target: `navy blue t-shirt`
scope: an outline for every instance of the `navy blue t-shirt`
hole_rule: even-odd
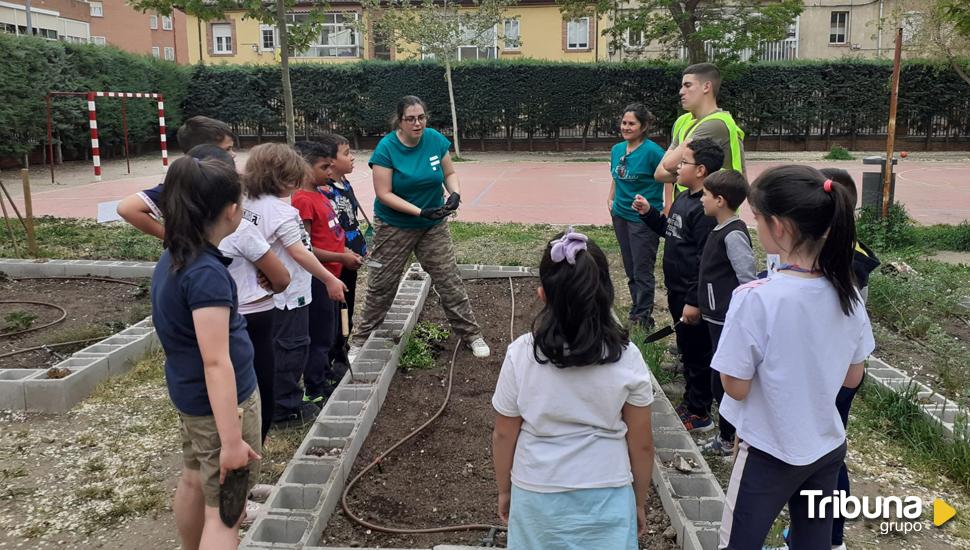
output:
[[[152,315],[153,323],[166,356],[165,373],[170,398],[178,410],[193,417],[213,415],[205,382],[203,362],[196,337],[192,315],[193,310],[208,307],[230,307],[229,330],[229,347],[230,357],[235,372],[237,403],[241,403],[250,397],[256,387],[256,378],[253,363],[253,347],[246,330],[246,321],[238,312],[237,288],[227,269],[232,260],[225,257],[216,248],[208,244],[203,252],[178,272],[172,272],[170,251],[164,250],[153,272],[151,288]]]

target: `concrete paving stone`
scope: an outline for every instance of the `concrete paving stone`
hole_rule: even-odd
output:
[[[723,494],[717,481],[713,476],[705,475],[676,475],[670,474],[666,479],[672,494],[677,498],[706,497],[719,497],[723,498]]]
[[[702,499],[684,498],[676,501],[677,506],[679,506],[687,518],[692,522],[721,522],[724,505],[724,502],[717,498],[708,498]]]
[[[0,378],[0,410],[9,410],[22,411],[26,409],[26,397],[24,381],[7,379]]]
[[[713,527],[695,528],[688,526],[685,530],[685,536],[681,542],[683,550],[717,550],[719,541],[719,533],[718,528]]]
[[[659,412],[654,412],[652,415],[652,426],[655,430],[667,428],[672,429],[680,427],[684,425],[676,415]]]
[[[374,350],[376,349],[366,349],[361,352],[357,359],[358,360],[371,360],[388,361],[392,355],[391,349]]]
[[[41,412],[63,413],[85,398],[89,396],[96,386],[107,377],[108,365],[106,359],[88,358],[82,359],[68,359],[54,366],[69,368],[72,372],[66,377],[53,380],[46,378],[46,372],[36,378],[28,379],[23,382],[25,389],[26,409]]]
[[[696,445],[693,441],[692,437],[683,429],[681,424],[681,430],[654,430],[654,446],[658,449],[687,450],[689,451],[696,450]]]
[[[154,267],[148,268],[141,266],[132,266],[120,265],[118,266],[111,266],[108,270],[108,276],[116,278],[145,278],[153,276]]]
[[[397,345],[393,340],[386,338],[382,338],[372,335],[365,343],[363,347],[363,353],[372,350],[389,350]]]
[[[347,438],[351,437],[356,427],[356,422],[347,420],[346,418],[338,417],[318,417],[308,434],[312,437],[335,438],[333,437]]]
[[[266,503],[269,515],[305,515],[313,514],[322,504],[325,495],[323,487],[315,486],[282,484],[276,487]]]
[[[354,385],[350,387],[339,388],[333,392],[331,399],[339,401],[367,401],[373,394],[375,388],[363,385]]]
[[[950,407],[940,406],[936,406],[932,407],[924,407],[924,410],[946,424],[953,424],[961,417],[965,419],[967,415],[965,411],[961,411],[958,407],[954,406]]]

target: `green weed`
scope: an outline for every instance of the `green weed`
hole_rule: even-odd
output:
[[[634,325],[630,330],[630,336],[631,340],[640,350],[648,367],[661,385],[670,383],[674,380],[675,376],[671,371],[663,368],[662,364],[667,352],[665,340],[651,343],[645,343],[644,340],[648,335],[646,331],[638,325]]]
[[[827,160],[854,160],[855,158],[848,150],[843,147],[838,145],[834,145],[830,150],[823,158]]]
[[[435,364],[435,359],[450,334],[448,330],[440,325],[430,322],[421,322],[408,335],[404,351],[401,356],[400,365],[402,369],[423,369],[432,368]]]
[[[36,314],[21,310],[17,310],[9,313],[4,317],[5,324],[2,332],[17,332],[29,329],[38,318]]]

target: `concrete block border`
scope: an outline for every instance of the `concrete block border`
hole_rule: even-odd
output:
[[[655,452],[652,480],[656,492],[676,534],[678,545],[687,550],[716,550],[725,496],[718,481],[714,476],[694,440],[686,430],[657,380],[652,376],[654,388],[654,402],[652,406],[652,422]],[[688,472],[673,467],[674,459],[683,458],[691,467]]]
[[[961,435],[965,437],[970,436],[970,429],[968,429],[968,420],[970,412],[955,402],[938,393],[928,386],[874,356],[870,356],[867,362],[867,378],[881,387],[902,395],[912,393],[917,401],[922,412],[928,419],[939,424],[950,437]]]
[[[109,377],[124,373],[136,361],[160,345],[149,317],[124,330],[109,336],[75,353],[52,367],[69,370],[69,375],[55,379],[48,378],[48,369],[0,369],[0,409],[52,413],[64,413],[89,395],[99,383]],[[80,260],[52,260],[0,259],[0,271],[12,277],[26,277],[91,276],[121,278],[136,278],[151,277],[155,263],[143,262]]]

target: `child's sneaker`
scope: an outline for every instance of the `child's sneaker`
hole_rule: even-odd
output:
[[[678,416],[682,422],[685,422],[690,414],[687,407],[686,403],[682,403],[675,408],[675,412]]]
[[[688,432],[697,433],[703,433],[711,430],[715,427],[713,422],[709,415],[701,416],[693,414],[689,414],[683,422],[685,428]]]
[[[734,441],[725,441],[719,436],[715,436],[702,447],[702,452],[724,456],[729,456],[733,454],[734,450]]]

